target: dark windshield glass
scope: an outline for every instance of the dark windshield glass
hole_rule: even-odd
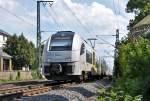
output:
[[[66,37],[68,36],[64,37],[60,37],[56,36],[58,37],[52,37],[49,49],[51,51],[67,51],[72,49],[72,37]]]
[[[53,40],[51,41],[50,50],[53,51],[60,51],[71,50],[72,48],[72,40]]]

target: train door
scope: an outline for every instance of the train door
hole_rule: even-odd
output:
[[[91,70],[93,66],[92,53],[90,51],[86,50],[86,68],[87,66],[86,71],[91,71]]]
[[[92,61],[93,59],[92,66],[93,64],[92,69],[92,74],[96,75],[97,71],[97,67],[96,60],[95,52],[93,50]]]
[[[80,62],[79,60],[80,64],[80,67],[79,68],[81,73],[86,67],[85,54],[85,44],[83,43],[81,44],[80,53]]]

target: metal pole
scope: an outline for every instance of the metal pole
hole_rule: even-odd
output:
[[[37,65],[39,70],[41,67],[41,37],[40,24],[40,1],[37,1]]]
[[[41,69],[42,65],[42,57],[41,59],[42,55],[41,42],[41,34],[40,21],[40,3],[46,3],[43,5],[46,5],[48,3],[50,6],[51,7],[53,3],[53,1],[37,1],[37,44],[36,42],[37,46],[36,44],[37,48],[37,52],[36,56],[37,54],[36,64],[39,70]]]
[[[90,41],[90,43],[93,49],[95,49],[95,41],[98,39],[94,38],[90,38],[86,40]],[[93,40],[93,45],[92,43]]]
[[[118,50],[119,46],[118,48],[119,44],[119,29],[117,29],[116,32],[116,36],[115,49],[114,58],[115,56],[114,66],[114,70],[113,70],[115,78],[116,77],[118,77],[118,71],[119,73],[118,69],[120,68],[117,68],[117,63],[118,59],[117,61],[118,57]]]

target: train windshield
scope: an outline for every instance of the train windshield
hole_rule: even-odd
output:
[[[68,51],[72,49],[72,38],[66,37],[56,37],[54,38],[52,37],[49,49],[51,51]]]

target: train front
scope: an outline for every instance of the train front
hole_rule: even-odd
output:
[[[76,75],[76,71],[75,67],[78,65],[77,61],[79,61],[79,50],[77,50],[73,49],[73,45],[74,47],[76,43],[77,44],[77,40],[79,39],[78,37],[76,41],[74,32],[68,31],[61,31],[54,34],[52,35],[46,45],[44,51],[44,61],[43,72],[45,76],[47,79],[56,80],[69,80],[73,79],[73,76]],[[76,45],[77,48],[78,45]]]

